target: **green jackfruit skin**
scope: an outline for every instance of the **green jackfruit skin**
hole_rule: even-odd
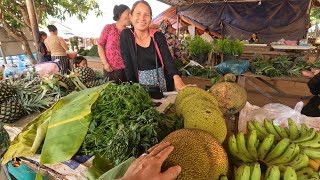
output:
[[[173,166],[177,165],[181,166],[182,170],[180,174],[177,179],[180,180],[218,180],[220,176],[226,176],[228,171],[228,160],[227,155],[225,151],[219,142],[209,133],[201,130],[195,129],[191,129],[185,128],[173,132],[166,137],[162,142],[170,142],[174,147],[173,151],[166,160],[162,167],[162,172]]]

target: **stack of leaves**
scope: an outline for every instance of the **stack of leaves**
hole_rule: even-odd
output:
[[[137,157],[159,142],[163,138],[171,132],[175,130],[177,126],[176,123],[158,112],[154,107],[153,103],[147,92],[138,84],[128,85],[130,84],[118,85],[109,83],[92,108],[92,120],[87,134],[80,150],[83,153],[87,155],[98,155],[112,160],[115,165],[117,165],[133,156]]]
[[[302,75],[301,72],[303,70],[309,68],[309,66],[303,57],[291,58],[287,56],[280,56],[273,59],[269,60],[264,59],[261,54],[256,54],[253,59],[250,63],[250,68],[252,72],[258,75],[263,75],[271,77],[284,76],[289,76],[298,77]]]

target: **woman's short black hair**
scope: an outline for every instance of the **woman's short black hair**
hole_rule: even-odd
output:
[[[52,25],[48,25],[47,27],[49,31],[49,32],[53,32],[57,31],[57,30],[56,26]]]
[[[76,66],[80,64],[83,60],[87,61],[87,59],[82,56],[77,56],[74,60],[74,65]]]
[[[150,15],[152,18],[152,10],[150,5],[147,1],[141,0],[137,1],[133,4],[131,11],[131,13],[132,15],[137,5],[141,3],[146,5],[146,7],[147,5],[150,11]]]
[[[118,5],[114,6],[113,13],[114,14],[113,19],[114,21],[118,21],[121,15],[125,10],[129,9],[129,7],[123,4]]]

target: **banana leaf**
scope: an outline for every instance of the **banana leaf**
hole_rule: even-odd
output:
[[[53,106],[47,110],[27,125],[17,137],[12,141],[10,146],[3,158],[2,164],[5,164],[15,157],[26,157],[34,155],[45,138],[41,156],[40,162],[46,164],[51,164],[65,161],[70,159],[77,152],[83,141],[87,131],[90,121],[91,107],[97,99],[102,91],[107,85],[103,85],[97,87],[88,89],[81,91],[72,93],[61,99]]]
[[[57,103],[53,109],[53,113],[49,122],[48,128],[40,158],[40,164],[52,164],[62,162],[71,159],[76,153],[79,149],[87,133],[88,129],[91,119],[91,107],[99,97],[101,92],[107,85],[103,85],[97,87],[88,89],[78,92],[74,92],[57,102]]]

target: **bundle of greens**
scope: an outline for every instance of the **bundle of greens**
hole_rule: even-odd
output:
[[[209,78],[217,77],[218,75],[215,71],[208,68],[203,68],[199,66],[191,66],[184,68],[180,69],[180,70],[182,74],[182,76],[196,76],[200,77]]]
[[[178,121],[173,120],[156,111],[152,101],[147,92],[138,84],[128,85],[130,84],[118,85],[109,83],[92,108],[92,120],[87,134],[80,150],[83,153],[89,155],[98,155],[112,160],[115,165],[117,165],[133,156],[137,157],[164,138],[168,134],[176,129]]]
[[[281,56],[268,60],[264,59],[261,54],[256,54],[253,59],[250,63],[250,70],[254,73],[258,75],[263,75],[271,77],[284,76],[291,76],[298,77],[302,75],[301,72],[303,70],[309,68],[309,66],[307,62],[301,57],[294,58],[290,58],[287,56]]]

